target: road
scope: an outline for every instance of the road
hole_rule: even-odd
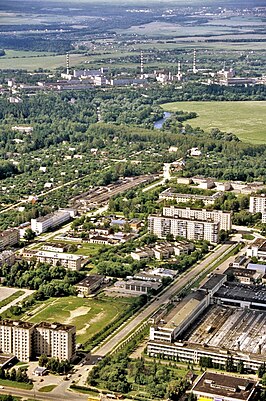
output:
[[[23,287],[24,294],[17,298],[1,308],[0,309],[0,315],[5,311],[10,308],[10,307],[15,305],[19,303],[29,296],[30,295],[36,291],[25,289]],[[18,288],[17,290],[19,290]]]
[[[88,358],[84,365],[80,365],[76,366],[76,372],[72,374],[71,381],[80,382],[78,383],[84,386],[89,369],[90,371],[96,362],[97,363],[99,357],[103,357],[109,353],[131,333],[138,325],[144,321],[160,307],[163,303],[168,302],[169,298],[170,298],[177,293],[185,286],[199,276],[205,271],[207,271],[216,263],[217,259],[222,258],[225,253],[230,251],[230,249],[236,244],[223,244],[198,264],[196,264],[193,268],[179,276],[169,288],[155,299],[142,311],[130,321],[123,326],[108,340],[104,344],[99,346]],[[43,401],[58,400],[74,401],[83,400],[87,400],[88,396],[82,394],[74,393],[68,390],[70,382],[62,380],[56,388],[52,392],[43,394],[35,390],[29,390],[31,391],[16,389],[1,389],[0,393],[6,394],[10,394],[22,397],[34,398],[37,400]],[[44,381],[43,385],[48,385]]]
[[[199,276],[211,263],[215,261],[227,251],[233,244],[224,244],[215,251],[200,263],[190,270],[186,272],[177,278],[172,286],[171,286],[162,294],[158,296],[155,300],[133,319],[123,328],[107,342],[98,348],[96,354],[102,357],[112,351],[115,346],[128,336],[128,334],[136,328],[140,323],[146,319],[160,307],[163,303],[168,301],[173,295],[177,293],[187,284],[191,282],[194,278]]]

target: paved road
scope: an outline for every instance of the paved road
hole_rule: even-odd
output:
[[[88,400],[88,395],[77,393],[78,392],[62,391],[58,392],[57,389],[56,389],[51,392],[46,393],[42,393],[32,390],[26,390],[11,388],[5,388],[0,390],[1,395],[2,394],[12,394],[10,395],[21,397],[26,400],[29,399],[34,399],[42,401],[83,401]]]
[[[0,308],[0,314],[7,310],[8,309],[12,306],[13,306],[19,303],[29,296],[30,295],[36,291],[25,289],[23,287],[24,294],[14,300],[8,304]],[[16,291],[20,291],[22,289],[16,289]]]
[[[191,282],[194,278],[199,276],[203,271],[209,267],[209,265],[225,253],[228,249],[232,247],[232,244],[223,244],[223,245],[201,262],[192,269],[184,274],[180,276],[175,280],[174,284],[161,295],[159,296],[147,307],[133,319],[123,328],[107,342],[98,348],[95,354],[102,357],[112,351],[115,346],[119,343],[132,331],[144,320],[146,319],[160,307],[163,303],[168,301],[172,296],[178,292],[187,284]]]

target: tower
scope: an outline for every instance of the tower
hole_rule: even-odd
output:
[[[70,65],[69,53],[66,53],[66,68],[67,66],[66,74],[69,75],[69,63]]]
[[[192,70],[195,75],[198,71],[196,67],[196,49],[194,49],[193,58],[193,70]]]
[[[178,68],[177,77],[178,81],[181,81],[182,79],[181,67],[181,63],[182,62],[178,61]]]
[[[144,62],[143,57],[143,53],[141,50],[140,61],[140,68],[141,78],[143,78],[144,72]]]

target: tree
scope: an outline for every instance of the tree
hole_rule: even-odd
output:
[[[36,234],[31,228],[27,228],[25,231],[24,237],[23,237],[26,241],[30,241],[34,239],[36,235]]]

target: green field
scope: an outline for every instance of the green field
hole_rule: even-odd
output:
[[[102,329],[109,323],[122,314],[134,300],[129,298],[113,298],[105,297],[94,299],[79,298],[74,296],[72,297],[51,299],[43,304],[43,307],[40,312],[36,313],[29,321],[34,323],[38,323],[42,321],[57,322],[74,325],[76,326],[77,334],[77,342],[82,344]]]
[[[216,101],[211,102],[183,102],[167,103],[162,105],[163,110],[173,112],[179,110],[196,112],[199,116],[186,122],[193,127],[199,127],[209,132],[213,128],[218,128],[222,131],[226,132],[230,132],[238,136],[242,141],[257,144],[266,144],[266,121],[264,117],[266,113],[266,101],[226,101],[222,102]]]

